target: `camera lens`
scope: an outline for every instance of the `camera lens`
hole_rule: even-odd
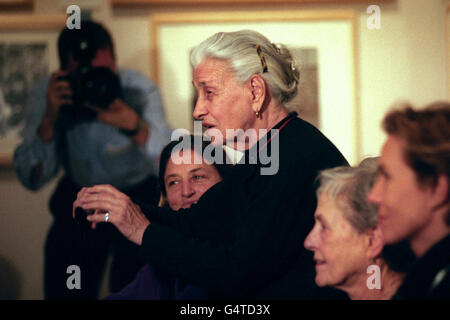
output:
[[[106,108],[117,98],[120,86],[120,81],[116,74],[106,67],[96,67],[91,69],[81,76],[80,83],[80,92],[82,100],[90,103],[100,108]]]

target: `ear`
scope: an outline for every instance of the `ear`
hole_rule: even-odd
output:
[[[377,223],[377,226],[371,229],[368,234],[366,255],[367,254],[368,258],[373,259],[374,259],[382,254],[381,253],[385,244],[383,235],[381,229]]]
[[[438,178],[437,183],[435,187],[431,189],[432,196],[431,206],[432,204],[432,209],[434,210],[444,205],[449,191],[449,180],[445,175],[441,174]]]
[[[261,110],[266,97],[266,84],[262,76],[258,74],[253,74],[250,78],[248,82],[248,85],[251,92],[252,103],[252,107],[255,112],[260,112]]]

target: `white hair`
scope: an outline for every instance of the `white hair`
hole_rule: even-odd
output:
[[[377,173],[377,158],[367,158],[361,162],[359,166],[355,167],[351,167],[343,166],[325,170],[320,172],[318,178],[320,185],[316,192],[318,197],[324,193],[340,207],[348,221],[360,232],[365,232],[370,228],[375,227],[378,222],[377,206],[368,202],[366,199],[375,181]]]
[[[260,74],[264,79],[270,90],[272,97],[276,99],[281,105],[288,107],[288,103],[292,101],[297,94],[300,73],[296,67],[295,62],[291,53],[285,46],[272,44],[266,37],[259,33],[251,30],[242,30],[234,32],[218,32],[201,43],[192,50],[190,58],[191,66],[195,69],[204,59],[209,58],[221,59],[229,62],[233,73],[238,82],[243,84],[254,74]],[[268,70],[264,73],[263,62],[264,59]]]

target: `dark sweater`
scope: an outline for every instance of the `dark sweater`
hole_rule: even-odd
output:
[[[257,164],[249,164],[248,160],[254,149],[247,151],[241,162],[225,171],[224,180],[207,191],[196,205],[176,213],[152,206],[144,207],[143,211],[150,217],[151,224],[144,233],[140,255],[149,263],[196,286],[204,288],[210,298],[232,298],[236,299],[256,297],[284,276],[296,265],[297,272],[303,272],[308,279],[307,283],[314,285],[310,278],[314,269],[312,255],[303,246],[304,240],[314,224],[313,214],[316,206],[315,179],[320,170],[347,164],[346,160],[332,143],[312,125],[296,117],[295,113],[290,115],[273,128],[277,129],[283,127],[279,132],[279,171],[274,175],[261,175],[263,159],[258,152]],[[269,152],[276,144],[277,136],[265,146]],[[302,290],[307,297],[312,288],[308,285],[294,290]],[[287,299],[291,293],[285,292]]]
[[[408,273],[393,299],[400,300],[422,300],[420,299],[433,300],[450,299],[450,235],[440,241],[434,246],[426,252],[424,256],[419,259]]]

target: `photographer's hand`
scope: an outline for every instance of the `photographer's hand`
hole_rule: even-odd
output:
[[[97,120],[101,121],[117,128],[128,131],[137,131],[132,137],[133,141],[138,145],[143,145],[147,141],[149,134],[149,127],[145,122],[141,120],[138,114],[132,108],[127,105],[120,99],[117,99],[112,102],[107,109],[103,109],[90,105],[87,106],[97,112]]]
[[[64,80],[60,80],[59,81],[60,77],[67,76],[69,72],[63,70],[59,70],[51,75],[50,81],[47,90],[47,103],[45,113],[43,118],[38,129],[38,133],[42,141],[46,143],[52,140],[54,135],[54,125],[58,116],[59,110],[62,105],[72,103],[71,97],[72,93],[69,82]]]

